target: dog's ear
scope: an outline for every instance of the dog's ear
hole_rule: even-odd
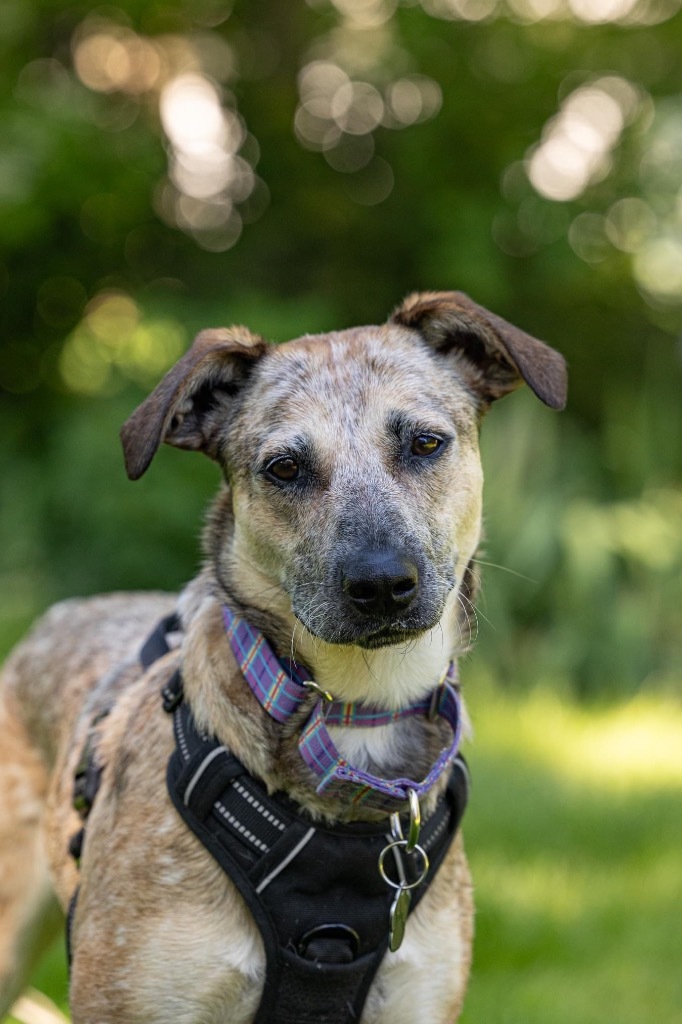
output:
[[[490,402],[512,391],[525,381],[536,395],[546,404],[555,409],[562,409],[566,405],[567,389],[567,374],[565,360],[558,352],[475,303],[462,292],[428,292],[410,295],[393,314],[391,321],[419,331],[427,342],[436,350],[445,353],[451,352],[459,354],[459,364],[469,383],[485,402]]]
[[[237,393],[253,365],[266,352],[266,342],[243,327],[206,329],[197,336],[189,350],[170,370],[151,394],[128,419],[121,430],[126,469],[130,479],[138,479],[145,472],[162,442],[190,450],[202,450],[211,457],[216,457],[215,442],[216,428],[224,416],[225,402]]]

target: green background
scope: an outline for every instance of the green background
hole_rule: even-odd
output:
[[[4,0],[0,28],[0,651],[4,654],[36,615],[58,598],[120,588],[178,587],[196,571],[202,512],[217,483],[217,470],[199,457],[164,450],[142,481],[126,480],[116,434],[124,419],[202,327],[241,322],[272,339],[381,320],[410,290],[457,288],[561,350],[570,362],[571,388],[567,412],[552,414],[524,392],[493,408],[483,429],[486,523],[477,648],[462,670],[478,732],[469,753],[476,787],[465,830],[477,885],[478,925],[474,979],[463,1020],[497,1022],[673,1021],[682,1002],[674,951],[682,937],[673,910],[680,821],[672,802],[682,777],[679,703],[682,552],[681,430],[682,226],[682,4],[677,0],[376,0],[123,2],[101,7],[36,0]],[[63,1003],[64,972],[56,952],[37,981]]]

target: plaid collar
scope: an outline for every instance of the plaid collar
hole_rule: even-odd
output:
[[[456,756],[461,736],[461,712],[455,663],[451,661],[443,679],[431,694],[412,705],[396,711],[388,711],[360,703],[347,703],[322,697],[317,701],[299,737],[299,751],[303,760],[319,778],[316,792],[327,795],[343,794],[347,798],[351,786],[353,801],[364,806],[391,812],[396,811],[396,802],[404,803],[413,789],[419,798],[427,793],[450,767]],[[328,730],[328,726],[374,727],[388,724],[409,717],[445,718],[452,732],[451,742],[442,751],[424,779],[419,782],[408,778],[384,779],[353,767],[338,751]],[[279,723],[285,723],[319,689],[305,669],[288,661],[280,661],[264,636],[224,605],[223,617],[231,648],[248,685],[265,711]]]

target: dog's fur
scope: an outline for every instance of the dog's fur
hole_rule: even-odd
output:
[[[295,745],[300,719],[281,727],[262,711],[236,668],[222,624],[221,605],[226,602],[264,631],[281,654],[293,654],[336,698],[395,708],[420,698],[435,686],[449,660],[468,646],[474,557],[480,536],[482,479],[477,438],[480,418],[491,402],[525,381],[546,404],[559,409],[565,403],[565,365],[558,354],[456,292],[412,295],[384,325],[311,336],[273,347],[243,328],[206,330],[124,426],[122,437],[129,476],[136,479],[147,469],[160,442],[202,451],[218,462],[226,478],[205,530],[206,567],[180,597],[183,643],[141,676],[136,660],[140,644],[159,618],[177,605],[170,594],[120,595],[64,602],[51,610],[6,662],[0,711],[0,974],[5,1010],[20,990],[38,950],[53,933],[79,881],[80,893],[73,927],[72,1012],[76,1024],[247,1023],[258,1006],[265,969],[260,936],[237,891],[173,810],[166,793],[165,767],[173,746],[170,717],[160,708],[159,689],[181,661],[186,693],[200,727],[220,738],[271,791],[283,790],[320,820],[348,820],[361,813],[349,803],[320,797]],[[403,946],[385,957],[365,1005],[363,1024],[444,1024],[458,1018],[469,969],[473,920],[471,884],[461,841],[458,837],[425,897],[408,922]],[[354,763],[388,777],[425,772],[444,742],[439,727],[412,718],[375,729],[334,729],[335,742]],[[89,820],[80,872],[66,850],[81,824],[71,804],[75,768],[97,710],[113,703],[112,713],[95,728],[103,781]],[[390,608],[374,607],[363,586],[377,559],[408,566],[415,591]],[[273,475],[273,459],[296,460],[299,476],[287,482]],[[437,453],[413,449],[421,434],[443,440]],[[427,815],[441,790],[438,786],[423,803]]]

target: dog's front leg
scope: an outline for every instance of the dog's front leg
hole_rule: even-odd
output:
[[[128,875],[129,892],[120,889],[105,895],[81,891],[74,929],[75,937],[71,981],[71,1008],[74,1024],[249,1024],[253,1019],[261,996],[264,958],[260,939],[237,893],[229,890],[222,877],[212,877],[213,867],[204,878],[204,898],[201,902],[194,887],[201,879],[171,881],[179,867],[156,861],[159,880],[148,879],[144,892],[139,889],[135,872]]]
[[[173,746],[171,719],[160,707],[159,681],[152,678],[123,697],[103,725],[100,752],[105,767],[100,788],[87,823],[80,873],[80,887],[72,931],[71,1005],[74,1024],[247,1024],[255,1015],[264,979],[264,954],[259,933],[239,894],[215,861],[185,825],[170,802],[165,783],[165,766]]]

